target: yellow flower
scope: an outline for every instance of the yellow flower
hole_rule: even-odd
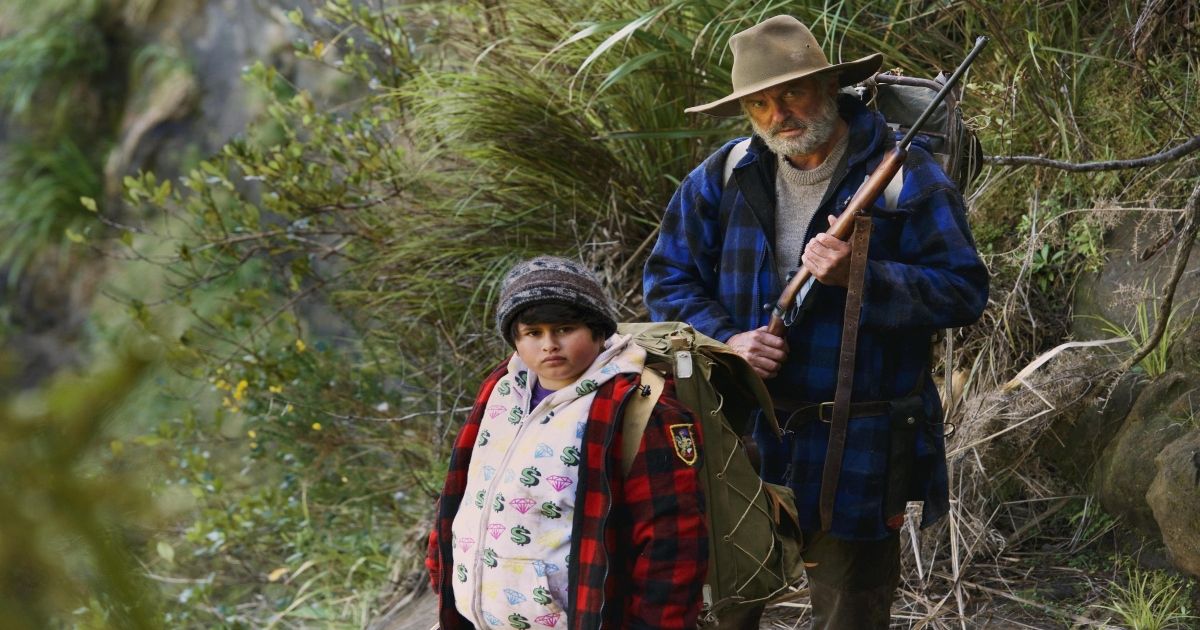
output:
[[[285,415],[293,411],[293,407],[291,404],[287,404],[284,409],[281,415]]]
[[[245,395],[245,392],[248,387],[248,382],[244,379],[239,381],[236,387],[233,392],[234,399],[239,401],[244,399]]]
[[[318,422],[314,422],[312,425],[312,429],[315,431],[319,431],[322,429],[322,425]]]
[[[301,353],[305,352],[307,347],[304,341],[300,339],[296,339],[295,343],[295,347],[297,352]]]
[[[247,433],[248,437],[252,440],[256,438],[256,431],[250,429]]]
[[[257,442],[251,442],[249,446],[253,451],[253,449],[257,449],[258,445]]]
[[[268,389],[270,393],[275,393],[277,394],[283,392],[283,387],[280,385],[269,385]]]
[[[222,390],[226,390],[230,389],[230,385],[223,379],[218,379],[215,384],[215,387]]]

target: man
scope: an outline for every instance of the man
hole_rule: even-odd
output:
[[[685,320],[701,332],[729,344],[767,380],[785,432],[782,442],[756,430],[764,478],[794,488],[807,546],[804,552],[816,628],[886,628],[899,573],[899,532],[907,500],[924,500],[923,527],[941,518],[949,507],[940,400],[930,374],[929,339],[937,329],[967,325],[979,317],[987,301],[988,275],[974,247],[959,191],[921,146],[913,145],[903,170],[902,188],[892,209],[883,197],[876,202],[867,259],[847,437],[828,530],[822,532],[819,503],[829,430],[828,404],[834,399],[851,245],[822,233],[896,140],[881,117],[838,89],[872,77],[883,61],[879,54],[831,66],[811,32],[796,19],[779,15],[731,37],[733,92],[725,98],[686,110],[720,116],[746,115],[756,133],[726,183],[725,164],[738,141],[730,141],[687,176],[667,207],[658,240],[645,267],[644,295],[653,320]],[[802,263],[816,279],[785,339],[766,331],[771,309],[789,276]]]

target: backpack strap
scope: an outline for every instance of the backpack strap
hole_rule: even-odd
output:
[[[741,160],[746,154],[752,138],[746,138],[733,146],[726,158],[723,171],[722,188],[728,185],[734,169]]]
[[[889,182],[883,192],[886,209],[890,212],[894,212],[898,206],[898,200],[902,190],[905,171],[902,164],[894,176]],[[864,179],[864,183],[870,178],[870,173]]]
[[[886,207],[889,212],[894,212],[898,206],[898,201],[903,185],[904,176],[905,174],[903,165],[901,165],[894,176],[889,182],[884,192]]]
[[[627,401],[623,415],[624,423],[622,431],[622,473],[627,476],[631,469],[651,414],[661,395],[665,386],[665,378],[653,369],[643,367],[638,391]]]

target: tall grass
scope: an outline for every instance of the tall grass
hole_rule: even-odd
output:
[[[1190,598],[1192,587],[1186,578],[1176,577],[1160,571],[1145,570],[1134,567],[1126,570],[1123,584],[1115,583],[1106,590],[1110,601],[1098,607],[1114,614],[1124,627],[1134,630],[1169,630],[1195,627],[1200,618],[1193,614]]]
[[[1148,341],[1156,326],[1154,314],[1157,300],[1152,298],[1140,300],[1135,306],[1134,318],[1131,325],[1113,322],[1101,318],[1099,324],[1104,332],[1114,336],[1128,338],[1131,350],[1135,350],[1141,347]],[[1176,317],[1182,307],[1177,305],[1168,316],[1166,328],[1160,341],[1138,364],[1149,378],[1153,378],[1164,374],[1169,366],[1168,361],[1175,338],[1191,325],[1191,317],[1180,322]]]

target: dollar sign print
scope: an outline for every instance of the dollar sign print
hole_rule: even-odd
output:
[[[502,493],[497,493],[494,499],[492,508],[496,512],[500,512],[504,510],[504,503],[505,499]]]
[[[508,422],[512,424],[519,424],[524,413],[523,409],[518,406],[514,406],[510,411],[507,417]]]
[[[479,435],[477,446],[481,447],[487,445],[490,438],[490,432],[484,428]]]
[[[511,392],[511,386],[508,380],[506,379],[500,381],[497,387],[497,392],[501,395],[509,395]]]
[[[523,469],[521,474],[520,481],[521,484],[527,487],[532,487],[538,485],[541,474],[538,468],[530,466]]]
[[[545,588],[539,586],[534,589],[532,594],[535,602],[541,605],[546,606],[551,603],[551,599],[549,595],[549,591]]]
[[[564,449],[559,459],[567,466],[577,466],[580,461],[580,451],[575,446],[569,446]]]
[[[551,519],[559,519],[562,515],[560,508],[553,502],[548,501],[542,503],[540,507],[540,513],[544,516]]]
[[[520,388],[525,388],[527,383],[527,379],[528,375],[526,371],[523,370],[518,372],[515,379],[516,384]]]
[[[486,490],[480,490],[476,493],[474,502],[476,507],[482,509],[484,504]]]
[[[465,565],[459,563],[456,568],[456,573],[457,579],[461,582],[467,582],[467,571]]]
[[[517,613],[514,613],[509,615],[508,619],[509,623],[514,629],[521,630],[526,630],[532,627],[530,625],[525,617]]]
[[[483,556],[483,561],[486,566],[490,568],[494,568],[497,566],[497,562],[496,555],[493,549],[489,548],[485,548]]]
[[[588,379],[580,383],[576,388],[577,395],[582,396],[586,395],[598,389],[598,385],[596,381]]]
[[[517,545],[523,546],[531,542],[530,533],[528,529],[520,525],[512,527],[510,539]]]

